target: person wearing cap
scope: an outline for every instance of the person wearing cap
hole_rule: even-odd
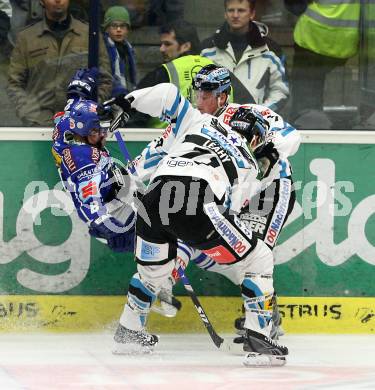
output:
[[[127,40],[131,25],[129,14],[127,10],[124,6],[112,6],[105,12],[103,25],[104,35],[104,39],[110,62],[113,79],[112,88],[112,96],[116,96],[120,94],[126,94],[135,89],[136,81],[136,68],[134,51],[131,45]]]

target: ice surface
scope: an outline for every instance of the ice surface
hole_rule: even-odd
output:
[[[134,356],[120,356],[111,354],[112,334],[108,333],[94,334],[0,334],[0,390],[80,390],[167,389],[180,390],[247,389],[251,390],[328,389],[352,390],[357,389],[375,389],[375,335],[286,335],[280,340],[291,349],[287,366],[274,368],[249,368],[242,365],[243,353],[226,353],[217,350],[206,334],[198,335],[162,335],[157,349],[152,355]]]

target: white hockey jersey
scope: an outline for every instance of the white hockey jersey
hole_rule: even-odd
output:
[[[259,190],[259,182],[257,178],[259,172],[257,163],[248,147],[244,138],[237,133],[218,125],[218,121],[216,117],[206,114],[202,114],[197,110],[182,96],[174,85],[165,83],[132,92],[126,96],[134,99],[131,104],[132,108],[170,123],[161,137],[151,142],[133,162],[135,170],[142,181],[152,180],[163,175],[196,177],[207,181],[215,195],[220,199],[225,199],[225,205],[235,211],[239,212],[244,202]]]
[[[284,121],[282,117],[269,108],[265,106],[254,104],[241,104],[230,103],[217,119],[224,125],[226,129],[230,129],[229,124],[230,119],[239,107],[249,107],[254,108],[261,113],[264,118],[269,122],[270,126],[269,130],[266,135],[265,143],[273,142],[275,148],[279,154],[279,159],[277,164],[275,164],[268,176],[261,180],[261,188],[262,190],[272,183],[272,181],[277,179],[290,176],[292,173],[292,169],[288,157],[293,156],[297,151],[301,141],[301,137],[298,131],[288,123]]]

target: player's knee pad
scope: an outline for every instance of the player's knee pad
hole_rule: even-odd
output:
[[[267,334],[269,331],[272,315],[273,280],[272,278],[272,274],[268,274],[246,273],[241,286],[241,290],[244,301],[244,305],[246,312],[245,328],[253,329],[253,330]]]
[[[143,284],[146,288],[153,292],[153,294],[157,295],[161,288],[169,285],[169,279],[171,276],[175,263],[173,260],[165,264],[159,265],[146,266],[140,265],[137,266],[138,273]]]

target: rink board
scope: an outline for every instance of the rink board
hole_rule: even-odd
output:
[[[0,130],[0,165],[6,169],[0,170],[0,331],[26,330],[77,331],[94,330],[115,326],[121,312],[129,281],[136,268],[132,254],[115,254],[105,245],[88,235],[86,226],[77,217],[68,194],[61,191],[60,181],[50,154],[51,131],[27,129],[11,129],[7,132]],[[285,314],[284,326],[288,332],[335,333],[372,333],[375,319],[375,188],[372,180],[375,157],[375,132],[307,132],[302,132],[303,142],[298,152],[292,159],[297,201],[293,213],[289,218],[275,250],[275,289],[281,297],[281,311]],[[223,276],[188,266],[187,274],[215,326],[222,332],[231,332],[233,319],[240,314],[240,291]],[[182,285],[176,285],[175,292],[184,302],[183,312],[174,319],[164,319],[154,313],[151,317],[149,325],[162,332],[202,332],[203,328]],[[132,155],[136,155],[158,132],[127,130],[124,135]],[[115,142],[109,145],[114,156],[121,159],[121,155]]]
[[[124,297],[114,296],[1,296],[0,301],[0,331],[28,331],[76,332],[99,331],[105,329],[114,329],[120,316],[125,301]],[[283,319],[283,326],[287,333],[374,333],[375,325],[375,298],[332,298],[280,297],[278,302]],[[188,297],[179,297],[182,302],[182,308],[175,318],[166,318],[151,312],[148,327],[152,332],[169,333],[198,333],[205,332],[203,325],[192,303]],[[242,299],[233,297],[200,297],[201,303],[214,327],[220,333],[233,333],[233,320],[241,314],[241,307]]]

